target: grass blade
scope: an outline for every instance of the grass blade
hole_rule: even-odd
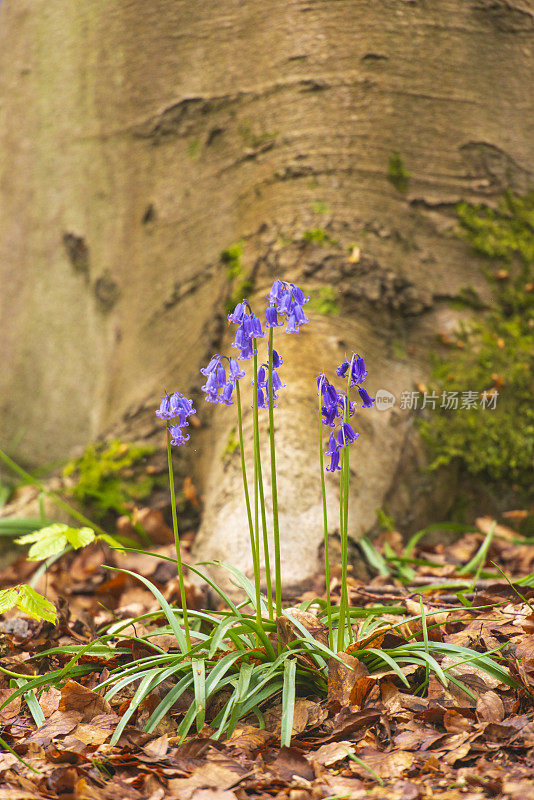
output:
[[[196,724],[197,732],[200,732],[204,724],[206,705],[206,690],[205,667],[205,663],[203,659],[194,659],[192,663],[193,680],[195,696],[195,700],[197,707]]]
[[[159,602],[163,612],[169,623],[176,638],[182,653],[188,652],[188,649],[184,633],[175,616],[171,607],[157,587],[144,577],[131,571],[115,567],[110,567],[106,566],[106,568],[127,574],[143,583]]]
[[[297,659],[288,659],[284,666],[284,672],[282,698],[281,738],[281,747],[290,747],[292,733],[295,703],[296,660]]]

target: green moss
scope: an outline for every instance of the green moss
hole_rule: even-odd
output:
[[[264,144],[270,142],[274,142],[279,135],[279,131],[264,131],[258,134],[254,132],[251,124],[249,121],[245,121],[239,126],[238,131],[242,138],[244,144],[248,147],[254,149],[260,147]]]
[[[322,228],[318,227],[318,228],[306,230],[302,236],[302,240],[307,243],[312,243],[320,246],[327,245],[337,245],[337,242],[331,238],[329,234]]]
[[[232,428],[229,433],[227,441],[224,449],[221,456],[223,460],[228,456],[232,455],[238,450],[239,446],[239,441],[236,434],[236,429]]]
[[[243,270],[242,258],[243,254],[243,242],[240,241],[221,252],[221,261],[226,265],[229,279],[233,279],[239,277]]]
[[[231,284],[231,295],[225,305],[227,313],[231,312],[239,301],[253,290],[254,282],[251,274],[246,275],[244,266],[242,262],[243,250],[243,242],[240,241],[221,252],[221,261],[226,265],[228,277]]]
[[[312,290],[310,293],[310,300],[307,308],[316,313],[328,316],[331,315],[336,315],[340,313],[340,310],[338,300],[338,295],[334,288],[326,285],[318,290]]]
[[[440,395],[444,392],[459,392],[460,405],[463,391],[482,392],[499,391],[494,410],[478,408],[451,410],[437,408],[421,420],[421,430],[430,447],[433,457],[433,468],[458,459],[466,473],[496,485],[510,485],[528,494],[534,459],[534,408],[532,402],[534,387],[534,293],[531,286],[534,263],[534,192],[524,197],[506,195],[496,211],[485,206],[462,203],[457,208],[461,231],[477,252],[488,259],[485,272],[494,290],[491,308],[479,314],[473,322],[458,333],[454,349],[444,358],[442,354],[435,356],[432,379],[434,390]]]
[[[193,160],[199,157],[201,144],[198,139],[194,139],[188,143],[187,152],[189,158]]]
[[[389,160],[387,176],[389,181],[399,192],[406,193],[409,187],[409,180],[411,176],[405,167],[401,156],[399,152],[395,151],[390,155]]]
[[[97,512],[104,513],[111,510],[121,513],[126,503],[144,499],[153,491],[158,481],[156,476],[147,475],[144,471],[137,473],[133,468],[154,452],[154,447],[136,445],[115,440],[106,444],[91,444],[82,455],[65,466],[63,473],[66,478],[74,478],[75,484],[70,491],[81,504],[91,504]]]
[[[326,203],[319,201],[314,201],[309,205],[312,211],[317,214],[326,214],[330,213],[330,210]]]

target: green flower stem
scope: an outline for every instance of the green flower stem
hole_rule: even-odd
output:
[[[266,576],[266,585],[269,615],[269,619],[274,619],[273,612],[273,605],[271,575],[267,529],[266,510],[265,504],[263,482],[261,460],[259,453],[258,462],[258,484],[260,505],[262,528]]]
[[[349,504],[349,463],[350,459],[349,446],[347,443],[343,449],[344,498],[344,545],[343,562],[344,574],[343,583],[345,594],[345,610],[348,627],[349,643],[353,642],[353,634],[349,609],[347,578],[348,544],[348,526]],[[353,354],[349,367],[348,373],[345,410],[344,419],[348,424],[350,407],[350,390],[354,358]]]
[[[108,536],[109,534],[65,501],[58,495],[54,492],[48,489],[40,482],[22,468],[0,449],[0,458],[8,467],[22,478],[25,482],[35,486],[57,506],[65,511],[74,519],[86,526],[91,527],[94,531],[100,535]]]
[[[340,593],[338,625],[337,652],[343,651],[345,647],[344,641],[345,619],[344,588],[343,577],[342,579]],[[340,534],[341,558],[342,564],[342,574],[344,571],[344,559],[343,555],[345,551],[344,540],[344,520],[343,515],[344,505],[343,501],[344,493],[343,470],[340,473],[340,498],[339,502],[340,514],[340,524],[339,528]]]
[[[261,506],[266,580],[269,615],[273,619],[272,589],[271,584],[270,562],[265,513],[265,505],[262,476],[259,431],[258,396],[257,388],[258,374],[257,340],[253,338],[252,343],[254,354],[253,362],[254,373],[253,396],[253,428],[254,450],[254,472],[255,494],[255,525],[257,556],[259,564],[259,510]]]
[[[353,635],[349,609],[347,578],[348,544],[349,484],[349,445],[345,441],[342,457],[342,468],[340,478],[340,529],[341,551],[342,571],[340,601],[340,609],[338,631],[338,651],[345,649],[345,625],[348,624],[348,634],[349,642],[353,642]],[[350,388],[354,355],[350,363],[348,371],[346,399],[344,414],[344,422],[349,422]]]
[[[250,499],[247,479],[242,422],[242,408],[239,381],[236,379],[236,391],[238,422],[238,431],[241,462],[245,501],[250,535],[251,551],[253,563],[256,600],[256,618],[259,625],[261,621],[260,581],[260,572],[255,541],[254,530],[254,525],[252,517]]]
[[[348,543],[348,513],[349,491],[349,447],[347,444],[343,450],[344,496],[344,528],[343,547],[344,545],[342,566],[343,572],[343,581],[344,597],[346,621],[348,625],[349,644],[353,642],[353,634],[350,616],[347,579]]]
[[[169,430],[167,427],[167,443],[168,465],[170,489],[172,518],[178,571],[185,636],[188,649],[191,650],[191,642],[185,590],[183,574],[183,569],[181,557],[176,505],[174,479],[172,462],[171,439]]]
[[[273,384],[273,333],[274,329],[270,327],[269,334],[268,367],[269,375],[269,424],[271,471],[272,503],[273,513],[274,550],[275,568],[276,613],[279,617],[282,613],[281,598],[281,587],[282,583],[281,570],[281,560],[279,526],[277,484],[275,444]]]
[[[321,415],[322,400],[321,387],[319,387],[319,413],[318,417],[319,423],[319,453],[322,494],[324,534],[324,555],[326,586],[327,615],[328,619],[329,645],[331,650],[333,646],[332,611],[331,604],[330,581],[329,547],[326,493],[324,463],[323,444],[323,425]]]

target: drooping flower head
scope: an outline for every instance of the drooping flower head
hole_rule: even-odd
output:
[[[259,318],[254,315],[251,310],[247,300],[245,298],[237,304],[233,312],[228,315],[228,321],[238,325],[232,346],[240,350],[239,360],[246,360],[252,357],[256,352],[253,347],[253,340],[264,337],[266,333],[263,332]]]
[[[326,455],[330,456],[331,460],[330,465],[326,467],[327,471],[333,472],[341,470],[340,463],[340,459],[339,448],[336,442],[335,434],[332,432],[329,438],[329,443],[328,448],[325,452]]]
[[[221,403],[225,405],[233,405],[233,401],[232,394],[236,381],[244,377],[245,373],[239,366],[236,359],[226,357],[216,354],[211,359],[207,366],[199,371],[208,378],[201,389],[206,394],[205,401],[215,403]],[[228,360],[228,378],[223,363],[223,359]]]
[[[181,428],[185,427],[189,425],[187,418],[196,413],[191,400],[186,398],[183,394],[176,392],[170,395],[166,391],[161,402],[160,407],[155,413],[159,418],[167,420],[176,420],[175,424],[168,427],[171,437],[171,444],[179,446],[184,444],[190,437],[183,434]]]
[[[358,387],[358,391],[361,398],[363,402],[362,407],[365,408],[371,407],[375,402],[375,398],[371,398],[365,389]]]
[[[349,400],[346,393],[338,393],[334,386],[328,381],[323,370],[317,378],[318,393],[321,398],[321,410],[322,424],[334,429],[339,419],[339,429],[330,434],[328,448],[324,453],[332,458],[327,470],[332,472],[340,470],[340,450],[354,442],[360,436],[347,421],[354,413],[357,403]],[[357,386],[363,408],[370,408],[375,402],[360,384],[364,381],[368,373],[365,367],[364,359],[357,354],[353,352],[351,357],[343,362],[336,370],[338,376],[349,379],[350,387]]]
[[[364,359],[357,354],[353,352],[351,358],[347,359],[339,365],[336,371],[337,375],[341,377],[346,377],[350,367],[350,386],[353,387],[363,383],[368,373],[365,367]]]
[[[270,406],[268,405],[269,395],[269,381],[268,364],[264,363],[259,368],[257,378],[258,408],[262,408],[266,409]],[[286,386],[282,381],[277,373],[276,368],[283,363],[277,352],[273,350],[273,369],[272,373],[273,395],[273,405],[278,399],[277,391]]]
[[[299,326],[307,323],[310,320],[305,316],[302,306],[311,299],[305,296],[301,289],[292,283],[276,279],[267,298],[270,304],[266,311],[267,327],[274,327],[283,326],[284,322],[278,320],[278,314],[287,316],[287,323],[286,334],[295,333],[299,332]]]
[[[334,386],[327,380],[323,371],[317,378],[318,394],[320,394],[322,403],[321,410],[323,424],[329,427],[333,427],[335,419],[340,415],[339,406],[339,396]]]

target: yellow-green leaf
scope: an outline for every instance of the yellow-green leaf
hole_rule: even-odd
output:
[[[13,587],[0,591],[0,614],[12,608],[16,605],[19,593],[19,587]]]
[[[61,524],[54,524],[22,537],[20,543],[26,543],[32,538],[33,543],[28,553],[28,559],[34,561],[43,560],[60,553],[64,550],[67,544],[67,536],[68,526]]]
[[[78,528],[69,528],[65,531],[65,535],[68,541],[74,549],[78,549],[91,543],[95,538],[95,533],[91,528],[87,527]]]
[[[21,611],[36,619],[42,619],[52,623],[56,623],[56,611],[55,607],[51,602],[41,595],[28,585],[25,584],[19,587],[19,594],[16,604]]]
[[[65,533],[68,529],[68,525],[61,523],[54,523],[54,524],[35,530],[16,539],[15,542],[19,544],[26,544],[40,541],[43,539],[51,538],[60,533]]]

